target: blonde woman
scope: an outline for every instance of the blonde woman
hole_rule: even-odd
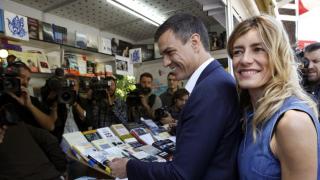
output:
[[[306,95],[299,83],[299,79],[293,53],[291,49],[287,35],[282,25],[273,18],[265,15],[261,15],[245,20],[238,25],[230,36],[227,49],[229,55],[233,60],[234,74],[236,78],[240,95],[240,101],[244,109],[244,136],[239,150],[238,161],[240,175],[240,179],[288,179],[292,180],[297,179],[320,179],[318,167],[319,161],[319,124],[316,104]]]

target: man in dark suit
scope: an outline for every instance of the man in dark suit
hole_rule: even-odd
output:
[[[112,171],[112,175],[119,177],[127,177],[130,179],[157,179],[161,180],[168,179],[188,179],[192,180],[199,179],[237,179],[237,157],[238,145],[240,140],[239,109],[238,99],[234,80],[210,54],[209,49],[208,33],[204,25],[200,19],[194,16],[187,14],[176,14],[170,18],[159,27],[154,38],[158,43],[161,54],[162,52],[164,66],[171,68],[173,72],[178,80],[189,79],[186,88],[190,93],[190,97],[182,112],[180,121],[178,122],[176,140],[176,150],[172,161],[164,163],[149,163],[131,159],[114,159],[110,164]]]

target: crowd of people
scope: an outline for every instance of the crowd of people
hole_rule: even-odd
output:
[[[167,126],[172,134],[176,135],[176,148],[172,161],[163,163],[145,162],[136,159],[116,158],[109,163],[112,176],[121,178],[138,179],[291,179],[319,179],[320,128],[318,115],[320,98],[320,43],[311,44],[304,49],[303,61],[308,62],[306,67],[299,68],[297,60],[288,40],[288,36],[281,23],[274,18],[266,15],[255,16],[241,22],[235,28],[228,39],[227,52],[232,61],[234,77],[225,71],[219,62],[210,55],[208,31],[202,21],[196,16],[182,13],[174,15],[165,21],[156,31],[155,40],[163,57],[163,64],[172,70],[167,76],[167,90],[159,96],[153,93],[153,75],[147,72],[141,74],[135,94],[128,94],[127,102],[116,96],[117,80],[113,75],[102,80],[96,78],[91,81],[85,98],[80,95],[80,82],[77,76],[58,73],[52,78],[48,79],[42,90],[41,101],[29,95],[28,88],[31,72],[27,65],[19,61],[10,62],[4,77],[18,79],[17,87],[0,92],[0,179],[60,179],[67,175],[67,160],[59,145],[63,134],[76,131],[82,131],[110,126],[114,124],[131,122],[140,123],[142,119],[153,119],[160,125]],[[307,83],[306,87],[301,85],[300,71],[304,73]],[[185,87],[179,86],[181,80],[188,80]],[[159,109],[164,112],[160,117],[156,114]]]

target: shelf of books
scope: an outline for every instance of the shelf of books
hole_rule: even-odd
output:
[[[151,120],[145,120],[143,119],[141,124],[135,123],[133,126],[132,123],[126,124],[115,124],[110,126],[83,132],[75,132],[64,134],[61,146],[64,152],[70,154],[74,157],[90,166],[98,168],[106,174],[110,175],[110,170],[107,164],[114,158],[121,158],[123,157],[137,159],[147,162],[162,162],[171,161],[173,153],[175,150],[175,137],[169,134],[164,127],[158,125]]]

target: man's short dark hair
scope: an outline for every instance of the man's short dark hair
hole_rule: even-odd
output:
[[[20,68],[22,68],[29,71],[30,73],[32,72],[30,68],[23,62],[19,60],[20,61],[15,61],[9,64],[8,63],[8,68],[12,68],[17,69],[19,74],[20,74]]]
[[[183,44],[185,44],[191,36],[192,34],[196,33],[200,35],[200,37],[202,44],[206,51],[209,51],[209,39],[207,30],[204,24],[201,19],[197,17],[190,14],[180,13],[181,14],[176,14],[172,16],[163,23],[157,30],[155,34],[155,42],[158,42],[160,36],[168,30],[172,30],[175,35],[181,40]]]
[[[152,81],[153,79],[153,78],[152,74],[151,74],[147,72],[146,72],[140,75],[140,82],[142,78],[145,77],[151,78]]]
[[[304,53],[309,53],[317,50],[320,49],[320,43],[318,42],[314,43],[313,43],[305,47]]]
[[[173,102],[174,104],[176,100],[181,98],[186,95],[189,95],[189,92],[184,88],[180,89],[178,89],[173,95],[173,99],[172,97]]]

